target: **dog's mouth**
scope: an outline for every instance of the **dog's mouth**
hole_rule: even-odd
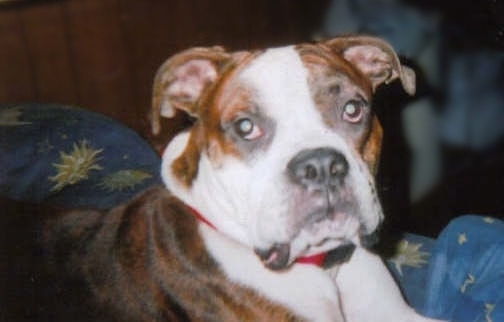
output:
[[[306,176],[289,177],[288,188],[284,191],[285,205],[275,217],[283,219],[276,222],[276,229],[262,229],[268,233],[261,236],[263,240],[257,240],[260,247],[255,249],[256,253],[266,267],[275,270],[285,269],[295,262],[305,262],[304,259],[328,252],[338,248],[350,245],[364,246],[370,243],[370,239],[366,237],[376,230],[383,217],[379,201],[375,193],[374,182],[361,167],[354,166],[347,169],[346,176],[324,180],[303,182],[295,182],[305,179],[310,172],[304,168]],[[319,166],[320,175],[329,173],[327,169]]]
[[[289,242],[277,242],[268,248],[255,248],[255,252],[266,267],[273,270],[280,270],[285,269],[290,266],[293,262],[303,257],[308,257],[324,253],[344,245],[352,244],[359,244],[359,222],[352,216],[341,212],[337,212],[316,221],[307,223],[303,226]]]
[[[313,198],[305,199],[302,204],[297,203],[296,208],[299,212],[292,211],[290,218],[294,218],[290,223],[291,232],[289,239],[272,243],[269,247],[261,248],[254,248],[255,252],[266,267],[273,270],[282,270],[288,268],[291,264],[312,256],[316,256],[342,247],[346,247],[353,244],[365,247],[372,246],[376,241],[376,231],[378,227],[368,225],[361,214],[358,201],[351,193],[346,193],[347,197],[327,198],[322,202]]]

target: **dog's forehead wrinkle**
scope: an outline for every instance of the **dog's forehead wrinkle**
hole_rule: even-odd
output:
[[[305,114],[307,109],[312,108],[313,104],[307,81],[308,74],[306,69],[303,64],[299,55],[293,47],[289,46],[267,50],[253,61],[245,68],[240,76],[240,80],[252,88],[257,96],[258,103],[265,106],[267,112],[277,119],[290,113]],[[298,111],[298,109],[303,109],[303,111]]]
[[[310,87],[309,81],[310,73],[303,62],[301,57],[294,47],[282,47],[265,51],[249,64],[239,75],[239,82],[246,85],[254,95],[254,99],[262,113],[266,114],[276,122],[276,128],[272,144],[268,149],[275,151],[274,145],[282,150],[286,149],[281,145],[287,145],[294,149],[301,148],[316,147],[321,138],[342,135],[329,128],[316,104],[313,91]],[[327,140],[327,146],[345,149],[347,138],[335,141]],[[354,92],[359,90],[348,84],[344,86],[345,93],[349,91]],[[345,75],[340,75],[340,81],[347,78]]]

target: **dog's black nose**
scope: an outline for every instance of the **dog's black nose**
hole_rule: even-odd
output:
[[[343,154],[332,148],[317,148],[300,151],[288,164],[287,167],[289,175],[294,182],[308,189],[324,189],[340,185],[348,173],[349,167],[348,163]]]

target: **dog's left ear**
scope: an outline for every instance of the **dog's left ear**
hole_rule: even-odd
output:
[[[370,79],[374,90],[382,83],[388,83],[397,78],[400,78],[404,90],[410,95],[414,95],[416,90],[415,73],[411,68],[401,65],[399,59],[391,46],[386,42],[378,38],[367,36],[350,36],[346,37],[339,37],[326,41],[325,44],[335,53],[342,56],[357,67],[360,71]]]

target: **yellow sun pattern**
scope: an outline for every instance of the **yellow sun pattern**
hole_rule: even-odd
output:
[[[469,273],[460,288],[460,292],[463,293],[465,293],[468,287],[476,282],[474,275]]]
[[[419,243],[411,243],[406,240],[401,240],[397,245],[395,254],[390,258],[390,262],[392,262],[397,270],[401,276],[403,275],[402,268],[403,266],[407,266],[417,268],[419,268],[428,263],[427,259],[431,254],[420,250],[423,244]]]
[[[125,169],[110,174],[105,177],[99,186],[106,190],[110,192],[117,191],[121,191],[132,188],[136,185],[147,179],[152,177],[152,175],[146,172],[140,170],[130,169]]]
[[[31,122],[21,120],[23,115],[23,113],[21,107],[12,107],[10,108],[0,109],[0,126],[17,126],[22,125],[31,124]]]
[[[495,304],[485,303],[485,321],[488,322],[493,322],[493,318],[492,320],[491,315],[495,308]]]
[[[463,232],[458,235],[457,241],[459,245],[462,245],[468,241],[467,234]]]
[[[495,219],[491,217],[484,217],[483,220],[485,223],[491,224],[495,222]]]
[[[465,293],[474,285],[478,283],[478,279],[475,275],[471,273],[467,273],[465,278],[462,283],[459,289],[460,293]],[[497,305],[490,303],[485,303],[483,308],[485,320],[487,322],[493,322],[492,316],[491,316]],[[466,232],[460,231],[456,236],[456,240],[459,245],[463,246],[470,241]],[[481,217],[481,220],[485,223],[490,225],[495,223],[495,219],[491,217]]]
[[[49,180],[57,183],[52,187],[51,191],[59,191],[68,185],[72,185],[82,180],[87,179],[90,171],[95,170],[102,170],[101,166],[97,164],[98,156],[104,149],[94,149],[90,148],[88,143],[85,139],[73,144],[73,150],[69,153],[60,152],[60,163],[52,163],[57,172],[56,175],[49,177]]]

